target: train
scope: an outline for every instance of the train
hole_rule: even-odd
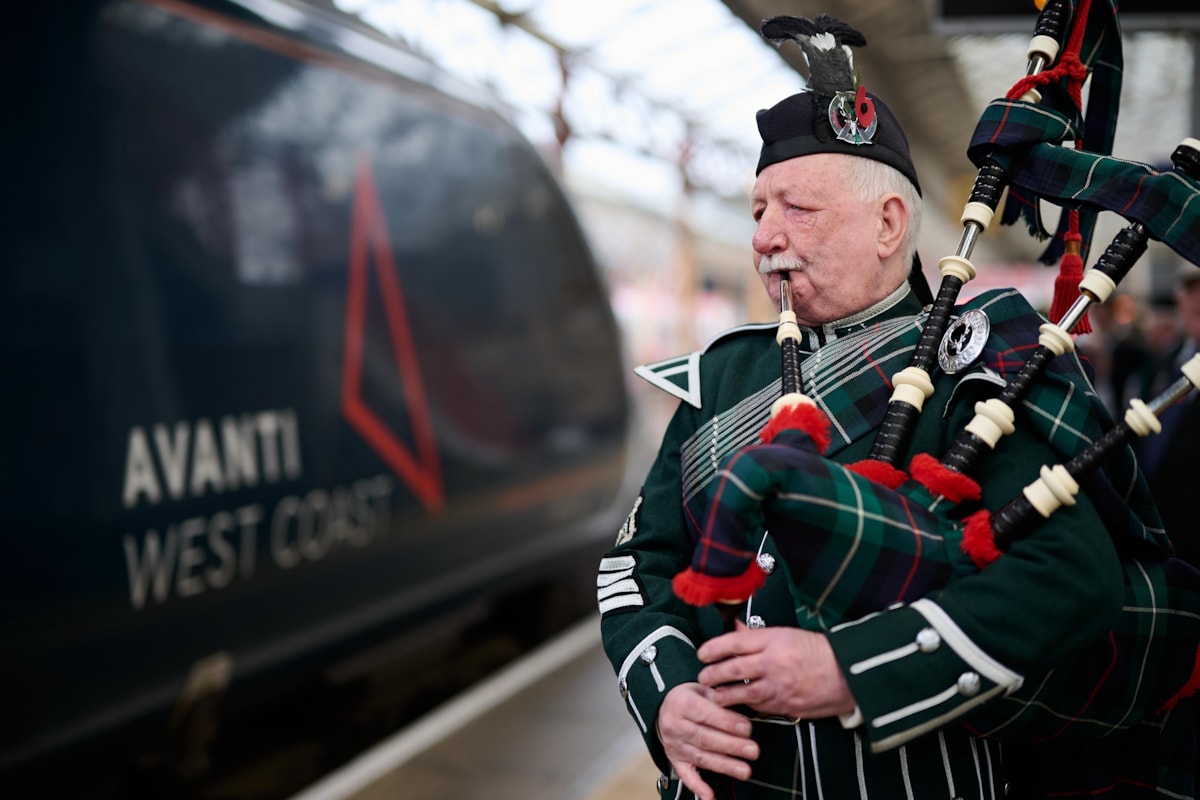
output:
[[[372,651],[424,635],[456,631],[489,610],[519,603],[520,625],[536,631],[573,588],[590,601],[595,562],[624,519],[631,411],[619,332],[598,261],[555,173],[494,99],[450,78],[406,47],[322,0],[19,0],[0,9],[11,92],[3,153],[7,213],[0,300],[0,357],[5,367],[0,489],[5,554],[0,563],[0,686],[0,785],[35,785],[78,764],[149,757],[168,738],[181,775],[201,770],[227,709],[241,709]]]

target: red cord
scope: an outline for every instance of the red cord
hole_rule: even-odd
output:
[[[1079,58],[1091,0],[1081,0],[1076,10],[1070,35],[1055,67],[1021,79],[1006,94],[1006,99],[1018,99],[1035,86],[1041,86],[1065,78],[1067,91],[1077,111],[1082,111],[1082,86],[1089,73]],[[1079,215],[1077,209],[1068,212],[1068,227],[1063,239],[1068,245],[1060,262],[1060,271],[1056,280],[1049,318],[1054,322],[1062,317],[1078,295],[1078,286],[1083,274],[1083,264],[1078,247],[1071,247],[1068,243],[1080,243],[1082,239],[1079,228]],[[1077,322],[1073,332],[1077,334],[1085,334],[1092,331],[1086,312]],[[1073,141],[1077,150],[1082,148],[1082,136]]]
[[[1082,99],[1082,85],[1088,74],[1087,70],[1079,58],[1091,0],[1081,0],[1075,14],[1071,33],[1057,63],[1052,69],[1043,71],[1035,75],[1026,76],[1016,82],[1006,95],[1006,99],[1018,99],[1033,87],[1045,85],[1063,78],[1067,78],[1067,89],[1071,98],[1077,109],[1081,107]]]

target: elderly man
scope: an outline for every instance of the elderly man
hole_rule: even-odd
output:
[[[736,631],[727,632],[713,608],[694,608],[674,594],[671,581],[692,562],[694,534],[718,485],[723,457],[756,440],[781,389],[774,325],[740,327],[717,337],[700,353],[639,369],[640,374],[685,401],[674,414],[633,511],[600,566],[597,590],[604,642],[625,701],[663,775],[659,787],[662,797],[794,798],[798,797],[983,798],[1029,796],[1120,781],[1162,782],[1157,756],[1145,755],[1147,774],[1096,772],[1097,759],[1062,759],[1053,775],[1026,744],[979,736],[968,727],[972,710],[997,703],[1111,629],[1122,605],[1122,572],[1113,536],[1156,520],[1139,481],[1135,496],[1119,496],[1104,479],[987,569],[912,602],[900,602],[854,621],[827,618],[798,593],[774,543],[789,530],[772,530],[762,538],[758,560],[770,577],[754,594]],[[758,114],[763,146],[752,197],[754,263],[768,293],[778,302],[784,271],[801,333],[803,387],[831,419],[829,503],[844,505],[851,524],[929,512],[900,503],[880,509],[854,495],[871,495],[870,483],[836,466],[863,460],[886,410],[891,376],[905,366],[923,320],[923,301],[910,285],[921,206],[919,183],[904,134],[891,110],[872,93],[832,97],[817,90],[797,94]],[[1099,434],[1104,412],[1072,357],[1061,362],[979,474],[983,507],[995,508],[1016,495],[1041,465],[1059,463]],[[934,375],[935,392],[920,418],[909,453],[943,454],[972,415],[976,401],[995,396],[1036,336],[1040,319],[1015,292],[998,292],[970,302],[989,316],[992,334],[967,362]],[[896,573],[876,593],[885,597],[907,577]],[[1121,460],[1119,481],[1135,477],[1128,460]]]

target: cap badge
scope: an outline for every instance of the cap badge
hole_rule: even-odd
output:
[[[877,130],[878,122],[873,101],[867,94],[865,87],[860,85],[856,92],[840,91],[835,94],[828,108],[829,122],[839,140],[855,145],[872,144],[872,138]]]

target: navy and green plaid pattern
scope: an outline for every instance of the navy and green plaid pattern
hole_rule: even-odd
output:
[[[978,163],[988,155],[1006,167],[1010,180],[1010,202],[1020,203],[1033,212],[1040,197],[1066,207],[1099,211],[1108,210],[1145,226],[1151,233],[1189,261],[1200,264],[1200,182],[1176,170],[1159,170],[1142,163],[1054,144],[1073,132],[1069,121],[1044,108],[1019,101],[997,100],[987,106],[967,154]]]
[[[996,99],[984,110],[966,153],[978,166],[992,159],[1004,167],[1010,183],[1008,204],[1001,222],[1008,224],[1023,216],[1034,233],[1044,234],[1038,214],[1038,200],[1044,199],[1069,209],[1081,210],[1082,256],[1086,262],[1096,215],[1106,209],[1145,226],[1151,233],[1189,261],[1200,264],[1200,181],[1174,170],[1158,171],[1151,166],[1111,156],[1121,82],[1122,57],[1115,9],[1095,1],[1089,15],[1080,59],[1091,71],[1087,116],[1083,121],[1059,85],[1037,104],[1007,99]],[[1054,242],[1042,258],[1052,264],[1060,255],[1067,216],[1063,214]],[[1081,138],[1084,148],[1077,149],[1062,143]]]
[[[799,626],[820,631],[899,602],[914,601],[950,579],[956,561],[966,561],[958,567],[967,570],[970,561],[958,550],[954,527],[927,509],[931,498],[889,489],[855,474],[819,454],[806,434],[788,429],[770,443],[745,447],[727,458],[715,482],[712,503],[701,513],[702,527],[694,531],[696,542],[691,569],[716,578],[744,573],[768,530],[789,572]]]
[[[969,719],[967,727],[981,735],[1050,744],[1057,740],[1085,738],[1103,739],[1116,730],[1144,725],[1161,729],[1172,712],[1167,708],[1192,677],[1200,644],[1200,572],[1180,559],[1134,560],[1124,561],[1125,599],[1117,624],[1109,634],[1087,645],[1075,656]]]
[[[822,631],[898,603],[912,603],[976,567],[961,550],[962,524],[945,514],[958,511],[943,504],[939,515],[930,510],[937,505],[922,486],[911,481],[895,490],[876,484],[819,455],[808,434],[788,429],[770,443],[748,446],[726,457],[714,483],[713,500],[702,514],[691,569],[716,578],[742,574],[754,556],[759,542],[768,531],[787,569],[799,627]],[[1066,736],[1103,736],[1144,722],[1158,724],[1157,715],[1190,680],[1200,645],[1200,572],[1181,560],[1158,557],[1152,560],[1129,559],[1123,562],[1125,601],[1112,630],[1016,693],[978,712],[969,726],[981,734],[1039,741]],[[1029,422],[1077,438],[1085,421],[1067,412],[1079,403],[1064,403]]]
[[[1045,237],[1038,209],[1038,195],[1026,185],[1024,171],[1030,146],[1044,142],[1058,145],[1068,138],[1080,141],[1088,152],[1104,155],[1112,153],[1122,83],[1123,55],[1115,0],[1093,0],[1089,8],[1077,58],[1090,74],[1086,109],[1077,108],[1069,90],[1069,77],[1062,77],[1041,87],[1042,101],[1036,105],[1018,101],[998,100],[986,109],[968,149],[968,155],[978,167],[990,158],[1005,167],[1010,183],[1007,203],[1001,218],[1001,224],[1011,224],[1019,218],[1025,219],[1031,232],[1040,239]],[[1079,215],[1082,256],[1086,264],[1098,209],[1084,205]],[[1054,237],[1040,258],[1044,263],[1053,264],[1061,257],[1069,216],[1062,214]],[[1070,19],[1074,21],[1082,9],[1080,0],[1068,0]],[[1070,42],[1069,29],[1064,40]]]
[[[917,315],[906,316],[874,323],[856,333],[834,340],[816,352],[802,351],[801,379],[804,391],[830,419],[832,440],[828,452],[832,456],[878,425],[877,412],[881,402],[885,407],[891,392],[890,376],[907,366],[919,334],[923,318]],[[684,464],[683,495],[688,505],[713,477],[721,457],[734,450],[757,441],[760,433],[770,416],[770,406],[781,395],[781,378],[774,377],[761,388],[727,410],[714,416],[685,442],[681,451]],[[776,374],[780,371],[776,362],[771,367]]]
[[[832,440],[825,456],[848,463],[866,455],[860,443],[881,423],[892,389],[890,377],[906,365],[920,333],[924,315],[908,315],[873,324],[833,342],[806,357],[801,366],[803,390],[830,417]],[[1037,345],[1038,328],[1045,322],[1014,289],[984,293],[960,307],[960,312],[974,307],[988,314],[992,324],[989,340],[979,364],[957,377],[943,376],[940,389],[930,401],[922,418],[941,416],[964,387],[977,383],[1000,387],[1018,372]],[[712,499],[706,491],[728,453],[755,443],[769,417],[771,404],[780,394],[780,380],[775,378],[699,427],[681,446],[683,501],[697,531]],[[1076,455],[1105,433],[1102,423],[1108,417],[1073,355],[1055,359],[1022,404],[1035,430],[1052,446],[1060,463]],[[1096,486],[1096,492],[1116,516],[1115,539],[1130,535],[1165,550],[1169,547],[1130,452],[1125,448],[1106,468],[1111,474],[1106,486]],[[943,426],[923,422],[910,452],[928,452],[939,457],[948,449]],[[1036,464],[1027,475],[1006,476],[1006,496],[992,498],[1005,503],[1036,476]],[[1133,502],[1135,513],[1118,511]],[[1111,486],[1127,487],[1117,493]]]

